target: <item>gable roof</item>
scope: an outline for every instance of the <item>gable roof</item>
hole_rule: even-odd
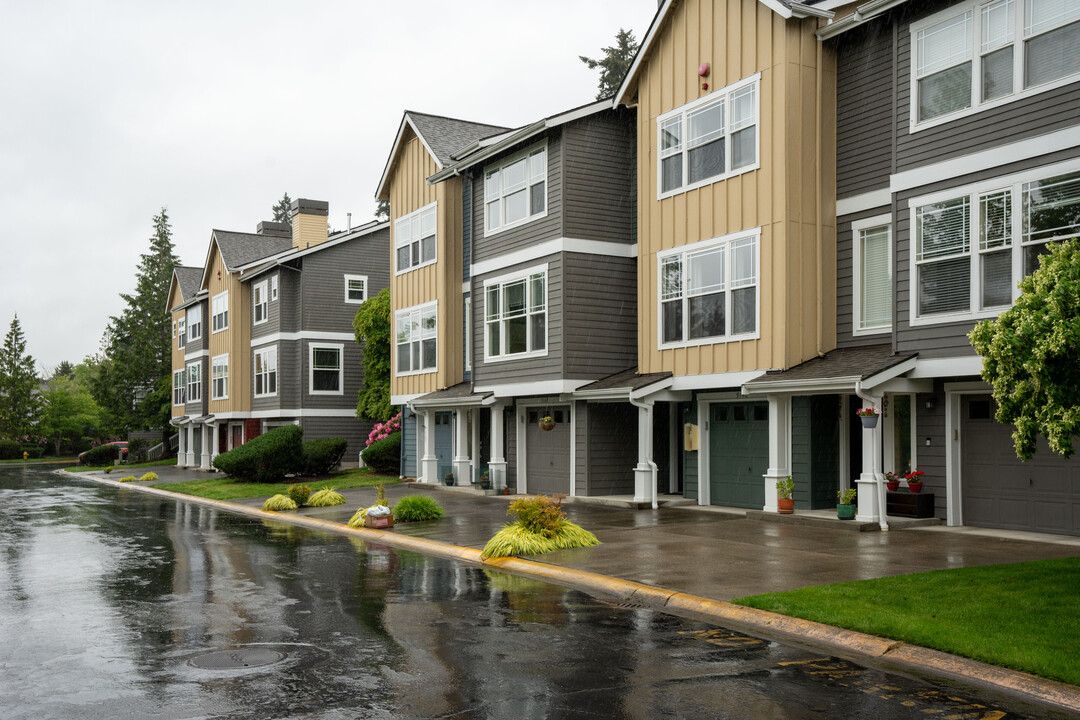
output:
[[[244,265],[285,251],[293,247],[291,238],[218,230],[214,229],[212,233],[210,245],[207,254],[207,258],[200,282],[200,287],[205,287],[210,266],[210,258],[215,245],[227,270],[230,274]]]
[[[167,308],[169,312],[184,306],[194,300],[198,294],[201,287],[201,281],[205,268],[199,267],[176,265],[174,268],[167,299],[167,303],[172,299],[174,287],[179,293],[177,305],[172,305]]]
[[[414,112],[405,111],[389,156],[377,188],[376,199],[386,199],[388,193],[386,185],[390,172],[402,147],[406,129],[411,130],[417,137],[434,160],[439,170],[451,161],[453,152],[484,138],[504,132],[509,128]]]
[[[269,256],[265,256],[239,267],[241,281],[246,282],[261,274],[297,259],[335,247],[347,242],[371,235],[381,230],[389,230],[389,221],[374,220],[350,230],[338,232],[330,235],[327,241],[302,249],[291,246],[284,251]]]
[[[852,14],[846,16],[835,22],[831,22],[817,31],[818,39],[824,40],[841,34],[896,7],[905,4],[908,0],[872,0],[856,7]]]
[[[627,96],[636,85],[637,76],[642,62],[651,50],[664,24],[680,0],[664,0],[653,19],[627,73],[615,94],[613,100],[614,105],[627,104]],[[822,4],[823,0],[756,0],[785,19],[809,17],[820,17],[829,19],[833,17],[833,12],[813,6]]]

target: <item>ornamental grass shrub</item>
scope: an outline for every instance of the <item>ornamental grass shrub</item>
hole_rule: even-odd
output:
[[[261,508],[265,511],[271,511],[278,512],[296,510],[298,505],[288,496],[281,494],[277,494],[268,499]]]
[[[307,504],[312,507],[328,507],[343,504],[347,501],[343,495],[331,489],[327,488],[318,491],[310,495]]]
[[[140,482],[147,481],[153,481],[158,479],[158,475],[151,471],[142,475],[139,479]]]
[[[216,456],[213,461],[213,465],[231,477],[256,482],[270,483],[279,482],[287,475],[300,471],[302,460],[302,431],[297,425],[286,425],[271,430],[234,449]]]
[[[359,528],[364,526],[366,512],[368,508],[359,508],[354,514],[347,523],[348,526],[354,528]]]
[[[286,489],[286,493],[294,502],[299,507],[303,507],[307,502],[312,492],[309,486],[302,484],[293,484]]]
[[[376,472],[391,475],[400,475],[401,432],[398,431],[381,440],[374,442],[361,453],[364,464],[373,468]]]
[[[302,465],[301,474],[308,476],[326,475],[339,466],[347,448],[348,442],[343,438],[321,438],[302,443]]]
[[[504,527],[487,543],[482,553],[481,558],[542,554],[560,549],[594,546],[600,544],[595,535],[568,520],[561,506],[561,496],[552,497],[538,495],[531,498],[516,500],[509,506],[507,513],[518,517],[517,521]]]
[[[408,495],[399,499],[393,508],[394,521],[407,522],[417,522],[437,519],[445,516],[445,510],[431,497],[424,495]]]
[[[81,464],[90,465],[103,465],[111,463],[120,457],[120,446],[111,444],[103,444],[91,449],[84,454],[80,461]]]
[[[118,482],[124,483],[137,481],[135,475],[129,475],[119,478]]]

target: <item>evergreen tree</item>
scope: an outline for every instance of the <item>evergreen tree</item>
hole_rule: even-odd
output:
[[[390,203],[386,200],[378,200],[375,215],[377,221],[387,221],[390,217]]]
[[[26,351],[26,340],[16,313],[11,323],[0,352],[0,438],[21,440],[30,434],[36,422],[40,403],[38,395],[38,379],[35,361]]]
[[[65,376],[71,378],[74,376],[74,366],[69,361],[63,360],[53,371],[50,377],[55,378]]]
[[[616,35],[616,44],[602,49],[604,56],[600,59],[593,59],[583,56],[578,57],[590,69],[600,68],[601,72],[598,87],[597,100],[614,95],[624,78],[634,58],[639,46],[632,32],[621,28]]]
[[[291,218],[290,211],[292,200],[286,192],[278,203],[272,207],[273,217],[273,221],[288,224],[291,228]]]
[[[364,381],[358,397],[357,416],[375,420],[385,420],[391,416],[390,389],[391,363],[391,351],[390,290],[386,288],[362,304],[357,312],[354,322],[354,328],[357,342],[361,345],[364,367]]]

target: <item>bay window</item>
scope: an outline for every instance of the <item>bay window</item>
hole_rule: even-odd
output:
[[[546,353],[547,322],[546,301],[546,266],[485,281],[485,355],[487,359],[508,358],[514,356],[532,356]]]

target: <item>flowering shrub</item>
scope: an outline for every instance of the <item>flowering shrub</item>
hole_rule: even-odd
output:
[[[401,413],[399,412],[383,423],[377,423],[375,424],[366,441],[366,446],[370,446],[375,442],[385,439],[393,433],[401,430]]]

